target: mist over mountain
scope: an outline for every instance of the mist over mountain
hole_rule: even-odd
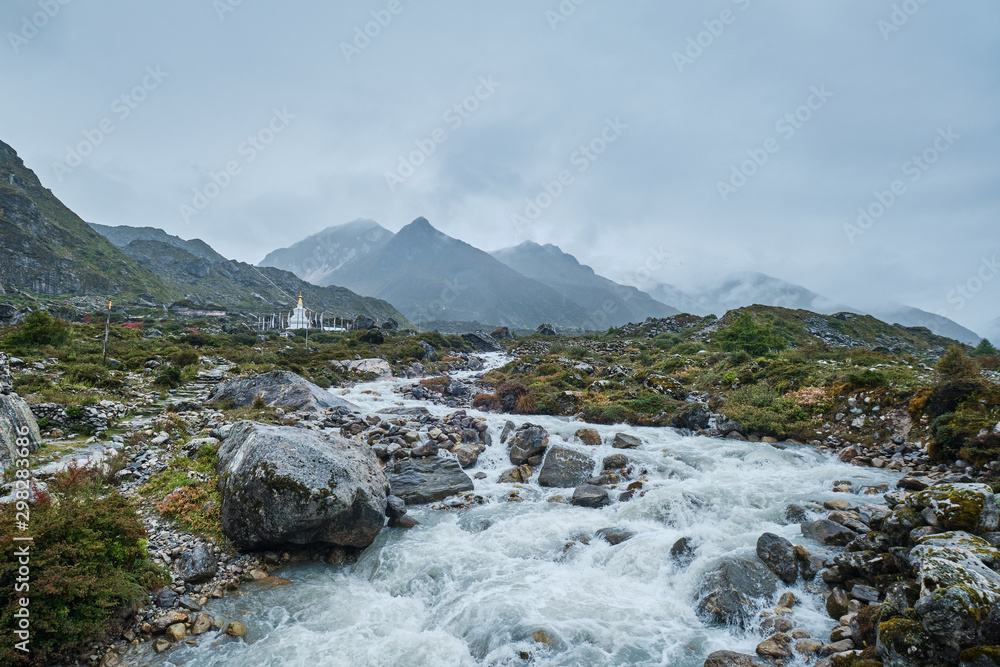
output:
[[[756,304],[806,310],[823,314],[846,312],[870,315],[888,323],[896,323],[910,327],[926,327],[936,334],[974,345],[983,337],[945,317],[897,303],[881,303],[863,308],[841,303],[803,287],[759,272],[740,272],[725,276],[716,284],[697,289],[682,290],[672,285],[658,284],[649,289],[650,293],[663,302],[672,304],[682,311],[700,315],[715,314],[720,316],[729,310]]]
[[[513,269],[554,289],[568,302],[575,302],[591,313],[592,328],[602,328],[606,326],[620,326],[629,322],[640,322],[649,317],[659,318],[677,314],[677,309],[660,302],[635,287],[622,285],[596,274],[593,268],[582,264],[574,257],[552,244],[542,245],[528,241],[517,246],[494,251],[491,255]]]
[[[330,285],[336,282],[332,276],[335,272],[363,259],[380,249],[393,237],[393,233],[371,220],[359,219],[342,225],[329,227],[296,243],[289,247],[276,250],[268,254],[258,265],[264,267],[274,267],[290,271],[302,279],[317,285]]]

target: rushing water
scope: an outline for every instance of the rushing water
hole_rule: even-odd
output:
[[[889,472],[847,466],[806,446],[781,449],[761,444],[683,436],[674,430],[620,426],[596,427],[608,442],[615,432],[625,432],[642,438],[643,448],[626,452],[647,474],[644,496],[596,511],[547,501],[550,496],[572,492],[526,485],[519,491],[523,502],[505,502],[512,487],[495,483],[499,473],[511,466],[498,434],[507,418],[518,424],[529,419],[504,415],[488,416],[494,443],[469,473],[486,472],[487,480],[476,480],[476,491],[488,502],[459,513],[412,507],[410,512],[422,525],[408,531],[387,528],[354,566],[302,565],[276,572],[295,584],[214,601],[206,611],[217,617],[242,621],[249,629],[246,642],[203,635],[197,647],[183,647],[155,660],[159,665],[266,666],[408,666],[525,665],[520,652],[528,652],[535,666],[645,665],[700,666],[711,651],[729,649],[752,653],[761,636],[706,625],[695,615],[694,602],[702,576],[725,556],[752,555],[759,534],[769,530],[802,544],[797,525],[783,525],[781,518],[788,503],[807,504],[839,497],[858,502],[878,502],[879,496],[856,497],[831,492],[834,480],[853,480],[855,489],[895,479]],[[344,396],[369,411],[418,401],[403,401],[392,391],[403,379],[360,384]],[[802,602],[795,610],[796,627],[824,639],[833,626],[817,598],[791,586]],[[571,443],[579,423],[559,418],[530,417],[550,431],[551,442],[585,450],[598,461],[616,451],[607,446],[591,448]],[[618,526],[636,534],[615,547],[597,538],[565,548],[575,537]],[[669,558],[670,547],[683,536],[694,540],[697,559],[685,568]],[[534,642],[533,634],[544,630],[552,646]],[[435,414],[448,414],[448,408],[423,404]]]

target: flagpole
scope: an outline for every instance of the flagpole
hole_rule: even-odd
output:
[[[106,328],[103,351],[103,359],[105,366],[107,363],[107,346],[109,337],[109,333],[111,310],[113,301],[109,300],[108,307],[108,314],[106,322]]]

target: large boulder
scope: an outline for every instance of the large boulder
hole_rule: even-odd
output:
[[[706,622],[717,625],[734,625],[746,628],[754,616],[758,608],[770,603],[777,589],[777,578],[761,561],[744,558],[732,558],[721,562],[715,569],[706,574],[700,592],[697,604],[697,613]]]
[[[7,353],[0,353],[0,470],[4,470],[12,465],[16,460],[24,458],[23,454],[31,454],[41,445],[41,437],[37,423],[26,401],[13,391],[13,385],[9,368],[9,359]]]
[[[434,502],[464,492],[474,490],[474,485],[470,477],[462,471],[459,462],[454,459],[438,457],[430,457],[418,459],[406,459],[398,461],[387,469],[392,495],[398,496],[408,505]]]
[[[996,497],[989,486],[985,484],[962,484],[954,483],[936,485],[907,497],[906,504],[920,513],[926,522],[934,527],[947,531],[963,531],[973,533],[997,531],[999,515]]]
[[[1000,569],[1000,550],[978,537],[962,532],[948,532],[922,538],[910,554],[910,559],[917,567],[920,596],[914,608],[919,616],[924,630],[939,642],[957,649],[962,649],[989,643],[992,630],[983,626],[993,610],[1000,608],[1000,576],[995,569]]]
[[[490,335],[481,330],[477,330],[476,332],[463,334],[461,337],[474,346],[478,350],[485,352],[498,352],[502,350],[502,346]]]
[[[352,373],[358,375],[368,378],[384,378],[392,376],[392,368],[388,361],[378,358],[369,358],[369,359],[334,361],[330,362],[331,366],[342,372]]]
[[[539,473],[538,484],[544,487],[555,487],[562,488],[575,487],[590,479],[594,471],[595,461],[585,454],[563,447],[550,447],[547,452]]]
[[[302,545],[316,543],[364,548],[371,544],[383,527],[389,484],[370,446],[334,435],[291,427],[272,426],[245,421],[235,424],[219,450],[219,485],[222,497],[221,518],[223,532],[239,549],[252,550],[273,547],[288,543]]]
[[[797,564],[793,545],[788,540],[773,533],[764,533],[758,540],[756,547],[756,553],[763,563],[786,584],[792,584],[797,580],[798,572]]]
[[[876,651],[886,667],[918,667],[944,665],[955,665],[958,651],[940,646],[926,632],[919,621],[901,617],[896,617],[880,623],[877,636]]]
[[[517,466],[527,463],[534,457],[543,454],[549,443],[549,434],[543,427],[525,423],[516,431],[510,441],[510,461]]]
[[[258,397],[267,405],[298,410],[313,411],[326,408],[346,407],[351,410],[359,410],[358,407],[320,387],[289,371],[274,371],[246,378],[233,380],[219,385],[209,398],[209,402],[232,401],[235,407],[246,407],[252,405]]]

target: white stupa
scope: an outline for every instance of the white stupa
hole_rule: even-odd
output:
[[[291,330],[304,329],[310,328],[309,317],[308,319],[307,310],[303,305],[302,294],[300,293],[297,306],[291,314],[288,323],[287,329]]]

